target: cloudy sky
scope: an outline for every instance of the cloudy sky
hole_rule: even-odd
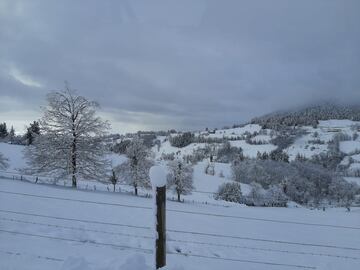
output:
[[[46,92],[63,89],[65,79],[81,94],[100,103],[102,115],[112,122],[113,130],[121,132],[154,129],[198,129],[206,127],[220,127],[243,122],[261,114],[327,99],[349,102],[360,101],[360,0],[304,0],[300,1],[282,0],[265,1],[219,0],[165,0],[161,1],[135,0],[110,0],[104,1],[86,0],[0,0],[0,122],[4,121],[20,130],[27,124],[41,116],[40,105],[44,104]]]

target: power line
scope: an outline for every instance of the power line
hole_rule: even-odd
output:
[[[339,246],[309,243],[296,242],[286,241],[276,240],[257,238],[245,237],[239,236],[229,235],[210,233],[197,232],[193,231],[172,230],[168,230],[168,231],[176,233],[188,234],[206,236],[221,238],[237,239],[253,241],[265,242],[281,244],[295,245],[304,246],[320,247],[337,249],[350,250],[360,251],[360,248],[348,247]]]
[[[199,235],[203,236],[221,238],[236,239],[253,241],[274,243],[279,244],[297,245],[302,246],[320,247],[336,249],[345,250],[349,250],[360,251],[360,248],[329,245],[309,243],[297,242],[286,241],[276,240],[257,238],[246,237],[231,235],[198,232],[196,231],[188,231],[171,229],[167,229],[168,232],[178,233],[182,234]],[[116,226],[124,227],[128,227],[141,229],[145,229],[147,230],[152,228],[144,226],[131,225],[118,223],[101,222],[97,221],[84,219],[66,218],[54,216],[35,214],[15,211],[5,210],[0,209],[0,212],[10,213],[14,214],[30,216],[41,217],[55,219],[59,220],[76,221],[87,223]]]
[[[92,204],[103,205],[114,206],[130,208],[143,209],[148,210],[152,210],[152,207],[142,206],[133,205],[127,204],[109,203],[97,201],[84,200],[67,198],[52,196],[41,195],[37,195],[33,194],[16,192],[4,191],[0,190],[0,193],[25,196],[32,197],[49,199],[65,201],[72,201],[76,202]]]
[[[219,247],[232,248],[253,250],[262,251],[274,252],[283,253],[304,255],[319,256],[323,256],[339,258],[345,259],[360,260],[360,258],[356,257],[338,255],[334,254],[318,253],[311,252],[293,251],[264,248],[253,247],[236,245],[226,244],[210,243],[208,242],[192,241],[176,239],[168,239],[167,242],[173,242],[190,244],[205,245]],[[94,232],[99,233],[124,236],[136,238],[149,239],[154,239],[153,237],[140,235],[128,234],[117,232],[111,232],[100,230],[89,229],[73,227],[69,226],[57,225],[52,224],[21,220],[9,218],[0,218],[2,220],[19,223],[36,225],[74,230]]]
[[[316,267],[312,266],[297,265],[291,264],[286,264],[270,262],[260,261],[251,260],[247,260],[231,258],[227,258],[208,256],[204,255],[192,254],[186,254],[170,252],[167,252],[167,254],[174,255],[179,255],[187,257],[194,257],[219,260],[247,263],[258,264],[276,266],[291,267],[295,268],[310,269],[316,269]]]
[[[14,231],[9,231],[0,229],[0,232],[19,235],[42,238],[54,240],[74,242],[85,244],[89,244],[99,246],[106,246],[118,248],[125,250],[128,249],[134,250],[148,254],[152,254],[153,252],[151,249],[139,248],[123,245],[119,245],[108,243],[101,243],[93,241],[89,242],[84,242],[84,241],[66,238],[41,235],[37,234],[25,233]],[[308,269],[316,269],[316,267],[310,266],[298,265],[290,264],[286,264],[271,262],[251,260],[247,260],[231,258],[227,258],[210,256],[195,254],[186,254],[171,252],[166,253],[170,255],[175,255],[187,257],[193,257],[209,259],[237,262],[257,264],[268,265],[288,267]]]
[[[360,230],[360,227],[345,226],[339,225],[324,224],[314,223],[299,222],[282,220],[269,219],[259,218],[240,216],[230,215],[207,213],[192,211],[179,210],[173,209],[171,209],[167,211],[173,212],[190,214],[197,215],[210,216],[224,218],[229,218],[238,219],[249,220],[266,222],[277,223],[288,224],[301,225],[308,226],[323,227],[327,227],[339,229],[345,229]]]
[[[141,226],[126,224],[115,223],[98,221],[94,220],[81,219],[71,218],[59,217],[55,216],[45,215],[30,213],[21,212],[5,210],[0,209],[0,213],[1,212],[16,214],[30,216],[40,217],[54,219],[59,220],[74,221],[86,223],[90,223],[104,225],[116,226],[133,228],[140,229],[144,229],[148,230],[152,228],[151,227]]]
[[[189,211],[174,209],[167,209],[168,212],[182,213],[187,214],[197,215],[208,216],[223,218],[229,218],[247,220],[276,223],[285,224],[290,224],[308,226],[323,227],[327,227],[339,229],[345,229],[360,230],[360,227],[347,226],[315,223],[311,223],[291,221],[271,219],[258,218],[241,216],[209,213],[199,212],[193,211]],[[152,210],[152,207],[135,205],[114,203],[110,203],[95,201],[75,199],[51,196],[30,194],[28,193],[13,192],[0,190],[0,193],[15,195],[19,195],[33,197],[41,198],[58,200],[67,201],[72,201],[76,202],[103,205],[122,207],[139,209]]]
[[[191,244],[204,245],[219,247],[221,247],[243,249],[262,251],[275,252],[282,253],[295,254],[302,255],[321,256],[332,257],[345,259],[360,260],[360,257],[345,256],[333,254],[319,253],[310,252],[294,251],[283,250],[267,248],[261,248],[245,246],[235,245],[230,245],[213,243],[196,241],[192,241],[173,239],[171,239],[166,241],[171,242],[175,242]]]
[[[20,220],[16,219],[8,218],[2,218],[1,216],[0,220],[2,220],[19,223],[37,225],[45,226],[50,227],[67,229],[72,230],[85,231],[99,233],[114,235],[117,235],[130,237],[148,239],[153,239],[153,237],[148,236],[131,234],[116,232],[103,231],[103,230],[88,229],[75,227],[70,226],[58,225],[46,223],[37,222]]]
[[[104,246],[108,246],[118,248],[125,250],[127,249],[132,250],[138,251],[146,253],[153,253],[152,249],[147,249],[135,247],[133,247],[125,245],[120,245],[108,243],[104,243],[92,241],[86,241],[73,239],[61,237],[51,236],[42,235],[38,234],[27,233],[14,231],[11,231],[0,229],[0,232],[11,234],[27,236],[42,238],[54,240],[66,241],[80,243],[86,243],[96,245]]]

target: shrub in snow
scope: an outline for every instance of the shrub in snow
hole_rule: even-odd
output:
[[[4,157],[2,153],[0,153],[0,169],[3,170],[7,168],[8,166],[8,160]]]
[[[124,182],[134,187],[135,195],[138,195],[138,187],[150,188],[151,187],[149,175],[149,168],[153,165],[153,161],[148,158],[150,154],[148,148],[144,145],[142,140],[138,137],[135,137],[128,146],[126,152],[128,159],[127,161],[117,167],[116,170],[121,177]]]
[[[233,183],[223,183],[223,184],[219,186],[217,193],[215,195],[215,199],[218,200],[224,200],[226,201],[240,203],[242,199],[241,187],[239,183],[235,182],[231,182]]]
[[[72,180],[72,186],[76,188],[78,176],[87,179],[100,179],[106,175],[110,164],[105,158],[106,149],[101,137],[105,135],[109,127],[108,123],[103,121],[96,115],[97,103],[88,100],[84,97],[78,95],[66,85],[65,91],[61,92],[56,92],[48,94],[47,99],[48,103],[44,110],[44,114],[40,122],[40,126],[42,135],[36,137],[34,143],[26,149],[26,156],[28,159],[29,170],[35,173],[47,173],[59,177],[71,176]]]
[[[211,175],[214,176],[215,174],[215,168],[213,163],[208,163],[205,167],[205,174]]]
[[[246,198],[246,201],[248,205],[258,206],[262,206],[265,205],[266,201],[266,197],[265,193],[260,184],[256,183],[257,182],[252,182],[250,185],[250,191]]]
[[[359,135],[356,131],[354,134],[353,132],[352,138],[354,141],[358,139]]]
[[[265,204],[268,206],[286,206],[288,199],[288,198],[285,194],[282,187],[279,185],[271,185],[267,191],[266,189],[265,200]]]
[[[182,160],[178,159],[175,160],[168,163],[168,168],[169,172],[167,176],[167,188],[172,190],[177,194],[177,198],[180,203],[180,197],[182,195],[191,194],[191,191],[194,189],[193,184],[193,169],[191,165],[187,164]]]

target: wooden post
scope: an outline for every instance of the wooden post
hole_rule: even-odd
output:
[[[155,248],[155,263],[156,269],[163,268],[166,264],[166,202],[166,185],[167,173],[166,169],[159,165],[156,165],[150,168],[149,174],[153,189],[154,210],[155,214],[154,219],[154,230],[156,231]]]
[[[166,264],[166,186],[162,186],[164,187],[156,187],[156,206],[157,210],[156,215],[156,220],[157,222],[156,229],[158,236],[156,240],[156,269],[163,268]]]

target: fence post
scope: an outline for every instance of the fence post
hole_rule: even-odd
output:
[[[166,186],[162,186],[164,187],[157,187],[156,190],[156,205],[157,209],[156,218],[157,224],[156,229],[158,236],[156,240],[156,269],[158,269],[165,266],[166,264]]]
[[[154,203],[155,217],[155,227],[156,231],[155,248],[155,261],[156,269],[163,268],[166,264],[166,170],[160,166],[153,166],[150,170],[150,177],[153,188]]]

